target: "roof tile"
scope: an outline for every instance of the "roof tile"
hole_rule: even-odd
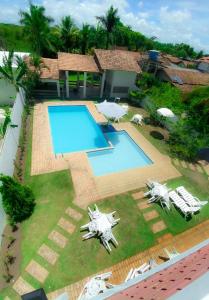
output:
[[[87,55],[76,54],[60,52],[58,54],[58,64],[59,70],[70,71],[90,72],[94,72],[98,73],[100,71],[99,70],[93,56]]]
[[[140,55],[141,56],[139,52],[128,51],[124,50],[111,50],[95,49],[95,54],[98,61],[99,65],[102,70],[113,70],[130,71],[138,73],[142,72],[141,71],[141,69],[137,61],[140,59]]]

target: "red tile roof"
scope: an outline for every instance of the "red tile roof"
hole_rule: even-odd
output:
[[[204,62],[209,63],[209,56],[205,56],[201,58],[200,57],[199,62]]]
[[[130,71],[140,73],[141,69],[138,62],[140,58],[140,54],[141,53],[137,52],[122,50],[111,50],[95,49],[95,56],[101,70],[111,70]]]
[[[40,71],[40,78],[43,79],[49,79],[58,80],[59,78],[58,61],[57,59],[45,58],[41,58]],[[31,64],[31,59],[28,55],[28,57],[25,57],[24,59],[28,66],[31,71],[34,71],[34,67],[32,63]]]
[[[133,285],[130,287],[121,291],[110,297],[107,299],[116,300],[134,299],[149,300],[161,300],[166,299],[177,292],[177,291],[181,290],[187,286],[192,282],[207,272],[209,267],[209,245],[207,245],[170,266]]]
[[[201,71],[190,69],[182,68],[178,68],[166,67],[168,68],[164,68],[163,71],[168,76],[170,80],[174,85],[178,87],[183,91],[190,91],[194,88],[200,86],[209,86],[209,74],[200,72]],[[175,78],[176,76],[180,78],[182,80],[183,84],[180,84],[174,80],[174,76]]]
[[[59,70],[70,71],[90,72],[94,72],[98,73],[100,71],[99,70],[93,56],[88,55],[84,55],[68,53],[59,52],[58,55],[58,64]]]
[[[57,59],[43,58],[42,59],[42,64],[40,76],[41,79],[55,79],[55,80],[59,79],[58,61]]]

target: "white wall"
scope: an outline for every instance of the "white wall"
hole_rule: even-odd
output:
[[[209,74],[209,63],[204,62],[200,62],[198,65],[198,70],[205,72],[208,72]]]
[[[16,91],[14,87],[15,86],[13,86],[3,79],[0,79],[0,105],[7,104],[13,104],[16,95]]]
[[[130,90],[138,88],[135,85],[136,77],[137,73],[136,72],[120,71],[108,71],[107,74],[106,80],[110,85],[112,87],[110,91],[111,93],[111,97],[127,97],[129,93]],[[114,92],[114,88],[116,87],[122,87],[126,88],[127,86],[128,90],[125,92]]]
[[[12,110],[11,117],[11,124],[18,125],[18,127],[17,128],[13,128],[9,126],[8,127],[2,144],[0,150],[0,173],[2,173],[6,175],[12,176],[14,171],[14,160],[15,160],[18,147],[20,133],[21,129],[22,119],[22,115],[24,108],[24,93],[22,90],[21,92],[17,94]],[[2,207],[1,198],[1,194],[0,196],[0,242],[1,240],[1,235],[3,231],[6,221],[6,217]]]

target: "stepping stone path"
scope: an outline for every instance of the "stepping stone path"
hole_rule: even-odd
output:
[[[157,222],[153,224],[152,223],[151,230],[152,228],[153,233],[157,233],[167,228],[164,222],[162,220]]]
[[[66,246],[68,239],[60,233],[54,230],[49,234],[48,238],[57,244],[60,248],[64,248]]]
[[[147,203],[147,201],[141,201],[143,202],[139,202],[137,205],[140,210],[143,210],[150,207],[150,205],[151,204]]]
[[[44,244],[39,248],[38,253],[39,255],[43,257],[46,261],[53,265],[55,264],[59,256],[60,255],[46,245]]]
[[[23,295],[30,292],[34,291],[35,289],[27,282],[20,276],[17,280],[13,286],[13,288],[19,295]]]
[[[82,218],[82,214],[78,212],[74,209],[70,207],[68,207],[65,212],[68,216],[69,214],[69,216],[77,221],[78,221]]]
[[[33,260],[31,260],[31,261],[28,266],[27,266],[25,270],[32,276],[39,281],[39,282],[44,283],[44,282],[47,277],[49,273],[45,268],[40,265],[40,264]]]
[[[58,223],[59,226],[70,234],[71,234],[73,233],[75,229],[75,225],[74,225],[67,220],[63,218],[60,218],[59,222]]]
[[[138,191],[140,192],[137,192],[133,194],[132,195],[132,196],[134,200],[138,200],[144,198],[144,192],[142,191]]]
[[[151,211],[144,213],[143,214],[144,217],[146,221],[149,221],[158,217],[159,217],[159,215],[157,211],[155,210],[151,210]]]

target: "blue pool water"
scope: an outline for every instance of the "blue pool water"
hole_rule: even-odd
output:
[[[104,150],[92,152],[88,152],[88,157],[95,176],[99,176],[122,171],[134,168],[143,167],[149,165],[153,163],[149,158],[143,151],[131,138],[126,131],[114,132],[105,133],[107,138],[113,145],[114,149]]]
[[[74,106],[49,106],[48,111],[50,123],[53,146],[55,154],[64,153],[74,152],[107,147],[109,146],[107,141],[104,136],[100,127],[94,120],[85,105],[82,106],[76,105]]]

